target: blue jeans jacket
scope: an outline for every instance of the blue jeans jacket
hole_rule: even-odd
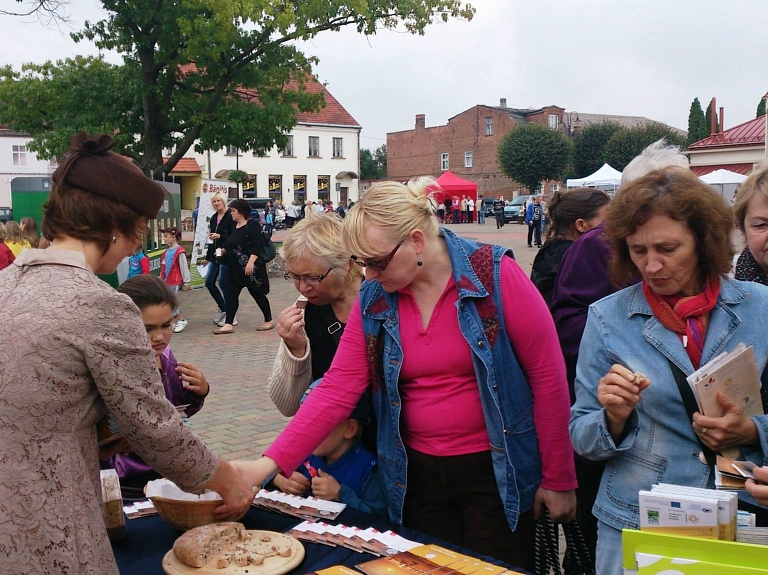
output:
[[[653,484],[661,482],[703,488],[714,488],[714,474],[699,459],[700,447],[678,389],[669,360],[689,376],[694,369],[678,335],[665,328],[653,315],[641,287],[637,284],[604,298],[591,306],[579,353],[575,386],[576,400],[571,412],[570,433],[575,450],[587,459],[608,460],[593,513],[600,520],[616,529],[639,528],[638,490],[650,490]],[[764,391],[768,386],[768,339],[765,334],[764,320],[768,306],[768,288],[762,285],[723,278],[717,304],[712,311],[701,362],[702,366],[724,351],[730,351],[740,342],[753,346]],[[597,384],[615,362],[645,374],[651,380],[637,407],[628,420],[623,438],[617,446],[607,429],[605,413],[596,396]],[[768,416],[753,418],[758,430],[759,445],[742,447],[743,456],[762,465],[767,464],[768,444]]]
[[[456,306],[460,328],[471,350],[489,439],[496,481],[510,528],[515,530],[519,515],[531,509],[541,477],[541,466],[533,420],[532,397],[529,386],[507,338],[503,314],[499,275],[501,258],[510,253],[506,248],[480,244],[460,238],[444,228],[441,233],[448,247],[459,294]],[[377,281],[367,281],[361,287],[360,300],[372,380],[373,402],[378,424],[378,458],[383,487],[387,492],[388,509],[391,520],[401,523],[407,483],[407,458],[400,431],[401,404],[398,383],[403,354],[399,330],[398,293],[386,293]]]

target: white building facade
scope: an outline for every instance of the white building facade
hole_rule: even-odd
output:
[[[11,190],[11,181],[17,177],[49,177],[56,166],[47,160],[40,160],[35,153],[29,150],[28,145],[30,140],[29,136],[9,129],[5,127],[0,127],[0,207],[12,207]]]
[[[203,172],[203,178],[227,180],[230,173],[235,170],[246,172],[251,180],[241,185],[241,196],[246,197],[269,197],[282,204],[299,203],[309,200],[326,203],[330,201],[336,206],[340,203],[345,205],[348,200],[357,201],[359,194],[359,139],[361,127],[353,120],[347,125],[306,121],[300,118],[298,125],[290,132],[288,145],[283,149],[273,148],[268,154],[261,156],[231,147],[226,149],[193,155]]]

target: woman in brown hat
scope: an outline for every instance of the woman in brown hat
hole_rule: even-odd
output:
[[[126,295],[119,294],[95,275],[113,273],[121,260],[132,253],[149,219],[156,217],[165,195],[162,187],[149,179],[127,158],[110,151],[115,143],[107,135],[89,139],[84,132],[73,138],[71,154],[54,173],[50,198],[44,209],[43,234],[52,241],[47,250],[27,249],[0,276],[0,322],[7,327],[0,351],[0,496],[4,515],[0,527],[0,573],[43,573],[118,574],[105,528],[101,498],[97,422],[108,412],[137,455],[186,491],[195,492],[207,488],[220,492],[224,503],[217,510],[221,518],[235,518],[246,511],[252,498],[251,490],[230,464],[216,457],[184,424],[174,408],[166,399],[139,310]]]

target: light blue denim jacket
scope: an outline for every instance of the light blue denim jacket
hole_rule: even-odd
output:
[[[520,514],[532,508],[535,493],[542,479],[537,437],[534,428],[531,390],[506,336],[500,288],[500,262],[509,251],[497,246],[483,245],[460,238],[444,228],[441,232],[448,248],[459,295],[456,305],[460,328],[471,350],[491,451],[495,476],[510,528],[514,531]],[[401,402],[398,383],[403,357],[399,326],[398,294],[385,292],[377,281],[367,281],[361,287],[360,300],[372,382],[373,402],[377,419],[379,467],[387,497],[389,517],[401,524],[407,483],[407,457],[400,431]]]
[[[576,400],[571,412],[570,433],[575,450],[587,459],[607,461],[593,513],[600,520],[617,529],[639,527],[638,490],[649,490],[653,484],[661,482],[704,488],[714,488],[714,474],[699,459],[700,447],[678,390],[669,359],[687,375],[695,371],[678,335],[665,328],[653,315],[639,283],[606,297],[591,306],[579,353],[575,386]],[[768,288],[759,284],[722,278],[719,299],[711,313],[701,363],[703,365],[724,351],[730,351],[741,342],[753,346],[763,389],[768,385],[768,340],[764,323],[768,316]],[[642,394],[641,401],[628,420],[623,439],[616,446],[607,428],[604,411],[596,396],[597,384],[615,362],[650,378],[650,385]],[[753,418],[758,430],[759,445],[742,448],[743,456],[761,465],[765,465],[768,452],[768,416]]]

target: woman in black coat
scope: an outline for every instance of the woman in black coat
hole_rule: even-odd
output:
[[[234,333],[233,321],[239,306],[239,296],[243,288],[246,288],[264,315],[264,323],[256,329],[263,332],[274,328],[269,300],[266,297],[269,292],[269,280],[267,272],[266,263],[261,261],[260,255],[264,244],[261,227],[258,221],[250,218],[250,205],[246,200],[238,199],[229,204],[233,223],[223,245],[227,258],[229,274],[229,284],[226,297],[226,319],[224,325],[213,333],[217,335]]]

